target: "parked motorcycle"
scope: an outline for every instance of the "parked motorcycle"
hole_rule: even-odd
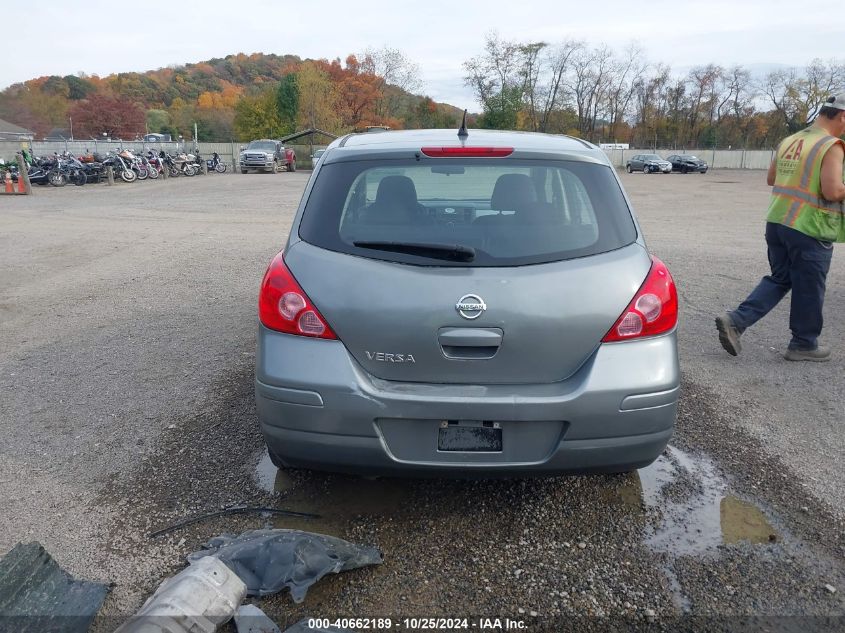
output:
[[[219,154],[213,151],[212,158],[206,161],[207,171],[215,171],[219,173],[224,173],[227,169],[227,165],[221,160]]]
[[[135,154],[129,150],[121,150],[117,155],[125,161],[126,161],[130,169],[135,173],[138,180],[146,180],[149,175],[146,168]]]
[[[119,154],[113,154],[109,152],[106,159],[103,162],[104,167],[107,168],[111,166],[116,177],[118,176],[126,182],[133,182],[138,179],[138,174],[133,170],[128,161]]]
[[[76,157],[68,152],[64,152],[59,159],[59,170],[67,181],[79,186],[86,184],[88,179],[85,165]]]
[[[50,184],[48,177],[48,175],[56,164],[52,158],[35,158],[35,156],[29,169],[29,178],[31,183],[37,185],[45,185]]]
[[[161,157],[152,150],[148,150],[146,157],[148,168],[151,172],[155,171],[156,175],[152,177],[152,172],[150,177],[156,178],[164,172],[165,167],[163,158]]]
[[[188,161],[194,168],[197,174],[204,174],[205,172],[203,168],[204,166],[204,162],[197,148],[195,148],[193,153],[188,153],[186,156]]]
[[[191,176],[196,175],[196,169],[194,165],[188,161],[187,155],[183,153],[179,154],[175,157],[165,153],[162,151],[160,155],[163,159],[169,171],[169,176],[176,177],[180,175]]]
[[[159,172],[156,166],[154,166],[145,156],[141,156],[137,158],[141,163],[142,168],[146,171],[150,179],[157,179],[159,176]]]

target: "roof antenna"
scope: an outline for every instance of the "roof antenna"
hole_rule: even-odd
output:
[[[465,108],[463,115],[462,123],[460,128],[457,134],[460,139],[464,139],[468,137],[468,132],[466,126],[467,111]]]

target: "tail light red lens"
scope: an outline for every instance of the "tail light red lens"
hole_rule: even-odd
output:
[[[628,306],[601,342],[615,342],[659,335],[670,331],[676,326],[678,317],[678,304],[677,291],[672,277],[664,263],[652,255],[652,266],[646,279]]]
[[[259,317],[262,324],[267,328],[290,334],[327,339],[336,339],[337,337],[291,274],[283,260],[283,253],[279,253],[270,264],[263,279],[259,295]]]
[[[421,152],[427,156],[432,157],[478,157],[487,158],[506,157],[513,153],[514,149],[511,147],[478,147],[456,146],[454,147],[425,147],[421,148]]]

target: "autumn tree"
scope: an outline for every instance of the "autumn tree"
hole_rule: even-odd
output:
[[[375,82],[377,89],[375,93],[376,102],[374,108],[376,115],[384,119],[394,119],[401,116],[403,109],[406,105],[402,97],[408,93],[414,93],[420,90],[422,86],[419,65],[408,58],[406,54],[399,49],[386,46],[378,49],[370,47],[361,55],[356,57],[356,61],[361,60],[358,66],[358,71],[376,78]]]
[[[244,96],[240,99],[235,107],[235,112],[233,124],[234,132],[238,139],[242,141],[260,138],[277,138],[282,135],[283,125],[279,115],[275,89],[266,89],[257,94]]]
[[[321,69],[326,72],[333,84],[337,87],[338,109],[344,129],[358,129],[371,125],[380,125],[385,123],[383,119],[376,111],[376,107],[379,101],[383,84],[382,80],[372,72],[371,66],[367,63],[361,63],[355,55],[349,55],[342,66],[338,58],[330,63],[320,62]]]
[[[80,137],[100,138],[104,134],[112,138],[133,139],[145,133],[145,114],[141,107],[128,99],[120,97],[112,97],[98,93],[90,95],[88,99],[79,101],[68,110],[68,115],[73,119],[75,136]]]
[[[304,62],[296,76],[296,85],[298,93],[297,114],[297,124],[300,129],[315,128],[338,134],[343,129],[343,121],[341,115],[339,88],[332,82],[329,74],[320,64],[313,62]]]
[[[819,59],[814,59],[802,70],[795,68],[777,70],[768,74],[760,85],[760,90],[766,97],[777,115],[784,133],[792,133],[802,128],[821,106],[823,99],[841,89],[845,82],[845,65],[835,60],[826,63]]]

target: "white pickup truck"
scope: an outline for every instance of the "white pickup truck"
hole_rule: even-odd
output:
[[[296,171],[296,157],[293,149],[287,148],[279,141],[267,139],[252,140],[246,148],[242,148],[239,157],[239,166],[242,174],[246,174],[249,170],[273,172],[279,172],[284,169],[290,172]]]

